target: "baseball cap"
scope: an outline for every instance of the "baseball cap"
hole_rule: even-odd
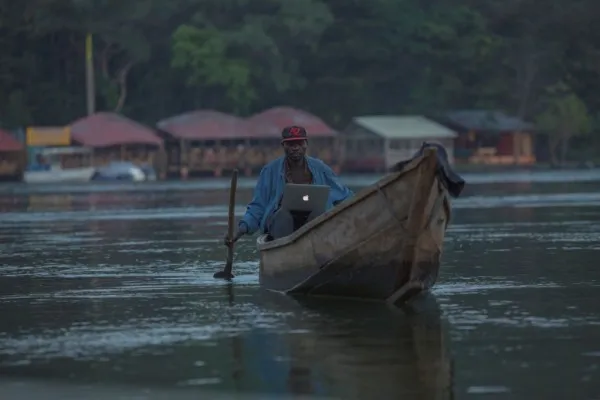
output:
[[[282,138],[282,142],[291,141],[303,140],[307,140],[307,133],[305,128],[298,126],[290,126],[284,128],[281,134]]]

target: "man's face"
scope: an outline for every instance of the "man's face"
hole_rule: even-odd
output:
[[[293,161],[300,161],[305,156],[307,148],[307,140],[294,140],[292,141],[287,141],[283,142],[283,146],[286,157]]]

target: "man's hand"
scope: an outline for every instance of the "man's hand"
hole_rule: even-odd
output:
[[[234,236],[234,238],[229,238],[227,234],[224,239],[224,243],[226,247],[232,247],[241,237],[247,233],[247,228],[245,224],[241,224],[238,228],[237,232]]]

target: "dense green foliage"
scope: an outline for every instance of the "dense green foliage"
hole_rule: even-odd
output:
[[[600,3],[593,0],[199,0],[0,0],[0,41],[3,54],[0,66],[0,121],[6,126],[67,123],[85,114],[84,44],[87,31],[93,33],[98,110],[116,110],[145,123],[193,109],[208,108],[246,115],[277,105],[291,105],[311,111],[339,128],[353,115],[376,113],[428,113],[451,109],[497,108],[542,124],[544,128],[557,131],[558,140],[585,132],[600,106],[600,31],[593,22],[600,21]],[[553,110],[576,115],[556,116]],[[555,88],[560,86],[565,95],[557,95]]]

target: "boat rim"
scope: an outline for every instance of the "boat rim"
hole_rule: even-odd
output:
[[[340,213],[341,211],[353,206],[372,194],[374,192],[382,189],[419,167],[421,163],[425,161],[427,157],[437,157],[437,149],[431,148],[429,152],[413,159],[407,164],[400,171],[389,174],[376,182],[364,188],[351,199],[327,211],[308,223],[304,225],[290,235],[271,241],[266,241],[268,234],[261,234],[257,239],[257,244],[259,251],[268,250],[283,247],[292,244],[311,230],[322,223]]]

